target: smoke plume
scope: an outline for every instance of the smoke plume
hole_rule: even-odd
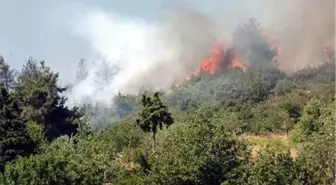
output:
[[[123,17],[113,14],[108,14],[98,11],[90,12],[81,17],[80,21],[75,24],[75,33],[88,41],[92,47],[104,60],[100,58],[90,69],[86,78],[74,85],[69,93],[70,99],[75,102],[79,102],[89,97],[92,101],[107,102],[111,100],[113,96],[119,92],[129,94],[138,93],[140,89],[165,90],[169,89],[175,81],[183,79],[185,75],[191,72],[198,67],[200,61],[210,54],[210,48],[214,41],[218,39],[215,33],[219,29],[215,29],[216,24],[212,22],[206,15],[192,9],[183,8],[175,12],[175,14],[165,17],[163,23],[154,25],[147,22],[141,18]],[[118,69],[108,77],[111,79],[106,84],[96,83],[97,73],[106,68]]]
[[[329,46],[334,47],[335,43],[335,0],[329,0],[318,1],[312,0],[297,0],[295,1],[288,1],[288,9],[283,12],[281,19],[278,23],[278,26],[276,22],[271,25],[274,29],[277,29],[274,34],[277,38],[282,49],[282,55],[280,58],[280,63],[279,68],[284,71],[291,73],[308,66],[315,66],[320,64],[326,59],[323,51],[325,46]]]
[[[290,0],[276,1],[257,0],[252,3],[237,1],[230,4],[230,9],[235,9],[237,13],[224,13],[212,17],[200,11],[196,8],[187,6],[180,6],[170,11],[157,23],[150,23],[140,17],[126,17],[121,15],[108,13],[100,10],[88,11],[78,16],[73,25],[73,34],[89,42],[92,48],[101,58],[97,58],[95,64],[90,67],[86,77],[72,86],[68,93],[69,99],[73,102],[80,102],[84,99],[90,101],[107,103],[119,92],[124,94],[131,93],[138,93],[141,89],[168,90],[174,82],[182,79],[200,66],[201,61],[210,55],[212,45],[216,42],[220,41],[232,42],[232,38],[228,38],[228,34],[232,36],[238,25],[252,17],[259,21],[269,37],[273,38],[282,50],[279,60],[279,69],[289,73],[294,72],[308,65],[316,65],[322,63],[324,59],[323,52],[323,47],[327,45],[334,45],[335,33],[335,0],[318,1],[312,0],[302,0],[294,1]],[[105,70],[105,78],[104,83],[97,83],[97,74]]]

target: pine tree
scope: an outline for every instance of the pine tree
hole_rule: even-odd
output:
[[[157,92],[156,92],[153,99],[143,94],[142,101],[143,108],[140,112],[140,116],[141,118],[136,120],[137,124],[143,131],[148,132],[152,132],[153,142],[153,151],[155,151],[155,147],[156,139],[155,137],[157,132],[157,128],[162,129],[165,124],[167,129],[174,121],[172,117],[170,112],[168,110],[167,106],[163,105],[159,97],[159,93]]]
[[[24,121],[20,117],[21,110],[19,108],[17,104],[4,87],[0,87],[0,171],[3,171],[3,167],[6,162],[14,160],[18,156],[26,156],[34,152],[36,145],[33,141],[29,135]]]
[[[60,94],[67,89],[58,86],[58,74],[51,71],[49,67],[46,67],[44,62],[37,63],[31,57],[23,68],[14,86],[14,96],[18,99],[23,111],[20,115],[25,119],[44,125],[46,138],[50,141],[62,135],[71,135],[77,133],[78,126],[77,121],[81,116],[77,107],[70,109],[65,105],[67,99]]]

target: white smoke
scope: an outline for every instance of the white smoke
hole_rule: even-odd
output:
[[[136,70],[146,70],[155,59],[155,52],[149,53],[150,49],[155,50],[155,43],[150,43],[156,33],[156,28],[138,20],[139,21],[120,17],[113,15],[108,15],[102,12],[97,11],[88,13],[82,17],[74,26],[75,28],[74,33],[80,36],[91,44],[92,48],[97,54],[102,55],[111,66],[116,65],[120,68],[119,73],[115,75],[111,83],[102,85],[95,82],[96,75],[102,68],[102,59],[94,64],[89,71],[88,77],[77,84],[72,89],[72,93],[75,101],[80,101],[85,97],[89,97],[94,101],[101,101],[103,102],[114,95],[125,86],[125,84],[136,72]]]
[[[312,60],[308,63],[317,63],[321,61],[320,45],[330,40],[334,43],[334,0],[326,0],[322,3],[311,0],[306,4],[307,0],[294,1],[286,0],[281,3],[274,1],[257,0],[252,3],[231,0],[229,4],[230,9],[240,11],[233,11],[225,16],[217,16],[220,23],[214,22],[214,18],[188,6],[180,6],[158,23],[150,23],[139,17],[129,17],[102,11],[98,9],[92,11],[91,7],[84,11],[77,14],[72,25],[72,30],[73,35],[81,38],[89,43],[94,53],[106,59],[96,58],[96,63],[90,68],[88,77],[80,82],[75,84],[68,93],[70,104],[81,102],[85,100],[110,104],[111,100],[119,91],[123,94],[128,93],[138,93],[142,88],[154,90],[162,89],[167,90],[176,80],[180,80],[199,66],[201,60],[209,54],[212,44],[216,41],[230,41],[232,34],[242,17],[247,18],[254,17],[261,21],[262,26],[267,29],[271,27],[269,35],[275,36],[283,50],[279,67],[282,71],[292,71],[297,67],[302,67],[307,58]],[[96,83],[96,74],[116,66],[120,69],[117,72],[113,71],[108,80],[103,83]],[[322,43],[317,45],[315,40]]]
[[[78,16],[73,25],[72,33],[89,42],[92,48],[97,55],[102,56],[104,60],[100,58],[90,68],[87,78],[79,82],[72,87],[67,94],[69,98],[70,104],[83,102],[85,100],[97,103],[110,103],[113,96],[119,92],[124,93],[138,93],[142,88],[156,90],[168,90],[174,82],[183,78],[187,71],[193,70],[191,66],[195,67],[199,65],[199,61],[206,55],[214,39],[209,30],[203,28],[203,22],[208,22],[208,20],[199,19],[199,24],[192,24],[186,25],[181,23],[192,22],[192,17],[185,16],[184,20],[174,18],[170,19],[169,23],[163,24],[151,24],[140,18],[130,17],[125,17],[115,14],[111,14],[96,10]],[[118,71],[112,74],[108,83],[96,83],[96,75],[107,67],[113,68],[117,67]]]

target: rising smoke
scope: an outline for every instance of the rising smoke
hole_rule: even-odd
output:
[[[67,95],[71,103],[77,103],[86,100],[94,102],[110,103],[114,95],[118,93],[138,93],[141,89],[168,90],[174,82],[182,79],[196,69],[202,60],[210,54],[212,44],[217,41],[231,42],[226,33],[234,31],[236,26],[241,23],[241,20],[246,20],[252,16],[261,22],[262,26],[268,29],[268,35],[276,40],[282,50],[279,64],[279,68],[286,72],[293,72],[304,67],[308,64],[320,64],[323,60],[323,47],[327,44],[334,45],[335,25],[335,2],[331,0],[318,1],[310,0],[290,1],[292,0],[277,1],[253,0],[253,6],[243,6],[244,2],[237,3],[230,9],[236,9],[239,13],[227,15],[222,14],[217,17],[212,17],[196,9],[185,6],[178,7],[171,11],[158,23],[154,24],[140,18],[127,17],[98,10],[86,12],[74,20],[73,33],[89,42],[94,52],[105,59],[97,58],[95,64],[89,67],[88,76],[72,86]],[[110,68],[114,72],[108,72],[108,80],[104,83],[97,83],[97,73]],[[248,17],[244,17],[244,11],[249,10]]]
[[[81,28],[76,30],[77,34],[91,43],[93,49],[100,55],[104,57],[104,60],[98,60],[90,69],[86,78],[74,85],[68,95],[73,102],[80,102],[84,99],[103,103],[110,102],[113,96],[119,92],[129,94],[138,93],[140,89],[166,90],[170,88],[173,83],[184,78],[186,74],[191,73],[194,69],[198,67],[200,61],[210,54],[210,50],[212,43],[218,39],[216,32],[220,30],[215,28],[216,24],[211,22],[209,18],[202,13],[189,8],[183,8],[166,17],[164,23],[157,25],[153,25],[140,18],[129,18],[97,11],[88,13],[82,17],[80,22],[77,22],[75,28]],[[119,69],[110,76],[109,83],[96,83],[96,78],[97,74],[107,67]]]
[[[291,73],[301,69],[307,66],[314,66],[319,65],[326,59],[323,51],[325,46],[331,46],[333,49],[335,45],[335,0],[324,0],[322,1],[308,0],[287,1],[288,10],[284,11],[278,23],[274,22],[271,26],[274,30],[274,34],[282,48],[282,54],[280,58],[281,62],[279,66],[280,69],[286,72]]]

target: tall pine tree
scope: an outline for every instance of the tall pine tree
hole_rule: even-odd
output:
[[[20,117],[21,110],[20,110],[18,105],[3,86],[4,85],[0,84],[0,142],[0,171],[3,171],[4,164],[9,161],[13,160],[18,156],[26,156],[34,152],[36,145],[33,141],[29,135],[24,121]]]

